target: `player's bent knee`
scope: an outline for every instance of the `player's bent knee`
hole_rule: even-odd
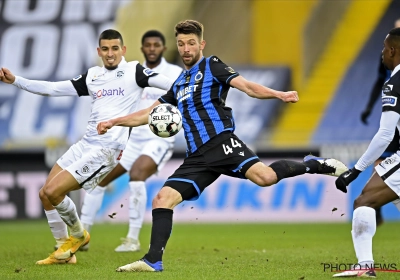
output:
[[[255,183],[259,186],[262,187],[267,187],[273,185],[276,181],[269,177],[260,177],[262,178],[258,178]]]
[[[251,176],[250,180],[256,184],[261,187],[267,187],[272,185],[276,183],[276,175],[271,172],[265,172],[262,174],[257,174],[253,176]]]
[[[277,176],[273,169],[270,167],[264,165],[258,164],[254,164],[246,173],[246,178],[247,178],[259,186],[264,187],[270,186],[276,183],[277,181]]]
[[[47,185],[42,188],[42,189],[45,196],[48,200],[52,201],[54,198],[55,197],[54,192],[51,186],[49,185]]]
[[[44,191],[44,187],[42,187],[39,191],[39,197],[41,201],[47,200],[47,196]]]
[[[163,187],[160,191],[154,198],[152,202],[152,205],[153,209],[160,208],[165,208],[172,209],[182,201],[182,198],[179,192],[169,187]]]

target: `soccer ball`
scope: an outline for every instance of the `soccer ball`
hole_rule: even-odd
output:
[[[180,111],[174,106],[170,104],[160,104],[152,109],[149,115],[148,121],[151,131],[156,135],[160,137],[165,138],[173,136],[177,134],[182,127],[182,117]]]

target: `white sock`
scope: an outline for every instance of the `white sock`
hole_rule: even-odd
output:
[[[65,197],[61,203],[56,206],[54,206],[58,212],[61,218],[65,223],[69,227],[71,235],[77,238],[81,238],[83,235],[83,227],[79,219],[74,202],[67,196],[65,196]]]
[[[106,189],[106,187],[97,186],[91,193],[86,193],[84,199],[83,204],[81,210],[81,221],[83,225],[84,228],[88,231],[90,231],[91,226],[95,223],[94,222],[96,215],[100,208],[102,204],[104,196]]]
[[[53,236],[55,239],[58,246],[61,246],[69,236],[68,235],[67,225],[65,224],[58,213],[56,209],[55,209],[47,211],[46,209],[45,212],[48,222],[50,228]]]
[[[352,232],[353,242],[357,258],[359,264],[364,266],[367,265],[370,267],[374,263],[372,251],[372,239],[376,231],[376,224],[375,209],[369,207],[363,206],[354,210],[353,214],[352,227]]]
[[[143,223],[147,200],[147,195],[146,186],[144,181],[130,181],[129,184],[130,188],[129,209],[129,231],[127,237],[137,240],[139,239],[139,234]]]

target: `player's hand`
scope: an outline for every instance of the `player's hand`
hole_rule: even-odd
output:
[[[347,187],[350,183],[356,179],[361,172],[354,167],[353,168],[348,170],[340,175],[335,182],[337,190],[338,189],[345,193],[347,193]]]
[[[9,69],[3,67],[3,68],[0,69],[0,81],[5,82],[3,83],[11,84],[15,81],[15,77]]]
[[[102,122],[98,123],[97,128],[98,134],[100,134],[101,135],[106,133],[109,129],[113,127],[113,125],[111,121],[104,121],[106,122]]]
[[[282,98],[281,98],[283,102],[289,103],[287,102],[295,103],[299,101],[299,99],[297,91],[286,91],[288,92],[283,92]]]
[[[371,112],[372,111],[368,108],[362,112],[361,117],[361,121],[365,124],[367,125],[368,123],[367,119],[369,116]]]

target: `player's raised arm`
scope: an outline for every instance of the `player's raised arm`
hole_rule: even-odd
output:
[[[231,86],[240,90],[244,92],[251,97],[261,99],[270,99],[275,98],[280,99],[285,102],[297,103],[300,100],[296,91],[290,91],[284,92],[275,90],[247,80],[241,76],[237,76],[230,81]]]
[[[148,117],[151,110],[156,106],[162,103],[158,102],[160,101],[156,101],[154,104],[147,108],[133,113],[125,116],[113,119],[103,122],[98,123],[97,128],[98,134],[104,134],[110,129],[114,126],[136,127],[142,125],[148,124]]]
[[[44,96],[75,96],[78,94],[76,90],[71,81],[65,81],[53,82],[33,80],[26,79],[20,76],[16,76],[8,69],[4,67],[0,69],[0,81],[5,82],[3,83],[11,84],[19,88],[27,91],[32,93]]]

